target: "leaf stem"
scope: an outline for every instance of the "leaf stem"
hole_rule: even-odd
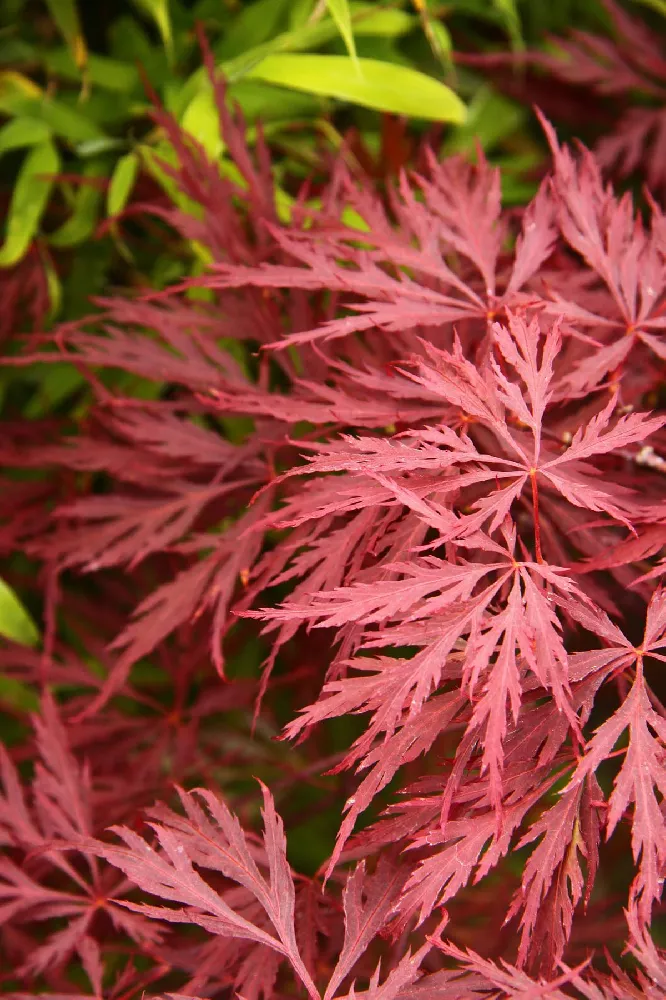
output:
[[[535,552],[537,564],[543,562],[541,546],[540,527],[538,488],[536,478],[536,469],[532,468],[530,472],[533,505],[534,527]]]

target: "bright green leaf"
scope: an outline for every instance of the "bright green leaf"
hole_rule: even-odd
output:
[[[169,59],[173,58],[173,37],[169,9],[168,0],[133,0],[135,6],[146,14],[153,20],[157,27],[161,37]]]
[[[129,199],[135,183],[139,168],[139,159],[135,152],[130,152],[118,160],[111,177],[107,193],[107,214],[112,217],[123,211]]]
[[[38,230],[40,221],[48,200],[54,180],[48,176],[58,173],[60,162],[59,156],[52,142],[46,141],[29,152],[22,166],[16,181],[9,210],[5,240],[0,250],[0,267],[10,267],[17,263],[24,255]]]
[[[38,144],[50,138],[51,130],[47,124],[40,120],[27,117],[10,120],[0,128],[0,155],[12,150]]]
[[[85,68],[88,56],[86,43],[82,32],[76,4],[76,0],[45,0],[54,21],[68,46],[74,59],[76,65],[82,72]]]
[[[406,34],[414,28],[417,22],[415,17],[403,10],[390,8],[382,9],[376,5],[365,3],[349,3],[354,34],[358,37],[366,35],[374,35],[382,37],[396,38]]]
[[[326,0],[328,11],[335,22],[344,41],[349,54],[357,67],[358,65],[354,37],[348,0]]]
[[[224,149],[224,144],[221,136],[219,115],[211,87],[198,92],[188,106],[181,120],[182,128],[200,143],[204,148],[209,158],[214,161],[220,157]]]
[[[24,645],[33,646],[37,645],[40,639],[39,633],[36,626],[31,617],[13,590],[4,580],[0,577],[0,635],[13,641]]]
[[[275,54],[265,59],[251,71],[249,76],[282,86],[348,101],[381,111],[431,120],[461,122],[465,119],[465,107],[453,91],[433,78],[409,67],[396,65],[370,59],[359,59],[362,77],[356,73],[352,60],[346,56],[298,54]]]

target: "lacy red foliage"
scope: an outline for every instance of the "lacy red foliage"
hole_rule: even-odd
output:
[[[663,47],[663,38],[637,19],[631,17],[613,0],[603,0],[612,21],[615,36],[612,40],[581,31],[573,31],[567,40],[555,39],[557,54],[549,56],[539,55],[535,61],[566,82],[581,86],[601,96],[609,96],[620,102],[621,114],[613,130],[601,138],[596,147],[597,158],[603,167],[616,170],[623,177],[638,171],[645,177],[651,189],[663,192],[666,185],[666,60]],[[625,99],[636,93],[640,94],[645,106],[637,106]]]
[[[657,687],[666,652],[664,424],[661,408],[666,352],[666,218],[653,201],[649,222],[605,184],[593,154],[561,148],[547,122],[553,171],[523,212],[502,210],[498,173],[483,161],[429,159],[425,174],[403,177],[384,199],[337,167],[316,211],[297,204],[290,226],[278,223],[267,150],[260,141],[253,160],[217,86],[224,136],[245,183],[232,185],[162,111],[155,114],[180,157],[170,175],[200,209],[195,216],[146,205],[184,236],[207,245],[215,261],[203,278],[157,296],[105,300],[90,321],[58,331],[57,344],[92,378],[95,412],[76,436],[6,437],[5,461],[26,469],[51,467],[54,513],[43,516],[43,490],[7,484],[3,544],[19,546],[46,569],[50,626],[43,655],[7,649],[1,667],[8,676],[59,692],[60,708],[46,694],[33,743],[20,743],[15,762],[37,761],[25,790],[9,757],[4,758],[2,936],[13,992],[129,997],[148,989],[173,996],[428,998],[517,997],[589,998],[664,997],[666,966],[648,931],[661,906],[666,854],[666,718]],[[286,684],[301,708],[283,735],[303,741],[300,766],[276,776],[273,791],[288,807],[290,788],[331,767],[352,787],[324,881],[293,874],[286,860],[285,834],[270,791],[263,786],[263,837],[245,831],[226,803],[225,774],[234,763],[254,764],[262,753],[261,720],[273,720],[273,694]],[[324,761],[308,751],[331,718],[359,715],[365,726],[344,754]],[[223,676],[259,628],[273,640],[260,685]],[[98,377],[110,368],[169,384],[169,397],[151,401],[119,395]],[[221,713],[243,710],[257,697],[256,741],[226,742]],[[345,205],[358,211],[369,231],[351,230],[338,222]],[[157,693],[147,678],[157,662],[166,681]],[[634,966],[617,964],[625,942]],[[139,603],[119,625],[132,595]]]

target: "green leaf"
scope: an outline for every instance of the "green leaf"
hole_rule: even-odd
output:
[[[13,86],[5,86],[7,74],[0,74],[0,112],[12,117],[22,118],[26,117],[42,121],[47,124],[55,135],[73,144],[105,138],[104,132],[87,116],[73,109],[63,102],[53,100],[47,97],[36,87],[36,92],[28,92]]]
[[[44,256],[43,265],[47,283],[47,288],[49,300],[49,308],[46,323],[50,323],[56,318],[60,311],[62,304],[62,295],[63,293],[62,284],[57,272],[51,260],[46,256]]]
[[[102,197],[102,192],[97,186],[83,183],[79,188],[75,196],[73,213],[58,230],[51,234],[48,242],[55,247],[68,247],[80,244],[90,237],[94,231],[98,216],[98,210]],[[93,179],[105,176],[104,162],[99,161],[88,161],[83,170],[83,177]]]
[[[353,30],[356,37],[371,35],[390,38],[396,38],[411,32],[417,23],[417,18],[403,10],[390,8],[384,9],[375,5],[364,3],[349,3]]]
[[[240,6],[240,10],[215,47],[216,59],[226,60],[267,42],[279,31],[282,20],[290,4],[288,0],[257,0],[257,2]]]
[[[649,7],[666,17],[666,0],[634,0],[634,2],[640,3],[645,6]]]
[[[6,123],[0,130],[0,155],[12,150],[38,144],[43,142],[51,137],[51,129],[46,123],[38,119],[26,117],[15,119]]]
[[[315,0],[291,0],[289,8],[289,30],[293,30],[298,29],[305,25],[311,16],[314,9]]]
[[[493,0],[493,4],[504,22],[512,44],[512,47],[517,50],[522,50],[526,47],[522,34],[521,24],[516,3],[516,0]]]
[[[499,94],[488,87],[481,86],[468,105],[466,122],[448,136],[444,146],[447,155],[474,150],[477,140],[481,143],[484,150],[488,151],[519,129],[524,123],[527,117],[527,109],[522,105],[518,104]]]
[[[107,214],[112,217],[118,215],[125,207],[133,189],[139,169],[140,162],[136,153],[130,152],[118,160],[111,177],[107,195]]]
[[[15,184],[10,205],[5,240],[0,250],[0,267],[10,267],[22,259],[37,231],[53,185],[53,179],[46,176],[55,174],[59,171],[60,161],[59,156],[52,142],[46,141],[29,152],[22,166]]]
[[[228,82],[233,83],[242,79],[265,58],[275,53],[294,52],[316,49],[331,42],[339,36],[338,28],[331,18],[327,17],[321,20],[309,20],[293,30],[284,32],[261,44],[252,43],[232,59],[221,55],[223,72]],[[351,7],[353,28],[356,35],[368,34],[396,37],[411,29],[417,20],[401,11],[383,10],[365,2]],[[206,69],[199,67],[182,87],[189,101],[195,92],[207,83]],[[253,4],[251,10],[259,5]]]
[[[186,109],[182,117],[181,122],[183,129],[200,143],[204,148],[209,158],[214,161],[221,156],[225,147],[221,136],[219,115],[211,88],[207,88],[196,94]]]
[[[27,685],[11,677],[0,674],[0,702],[10,706],[16,710],[33,713],[38,711],[40,702],[37,694]],[[7,734],[3,733],[3,737]]]
[[[36,366],[30,373],[35,389],[23,412],[25,417],[29,419],[35,419],[41,417],[50,412],[75,392],[85,385],[85,379],[75,367],[66,363],[55,363],[46,365],[42,364]]]
[[[348,52],[357,67],[358,63],[349,6],[347,0],[326,0],[327,7],[331,16],[335,22],[344,41]]]
[[[452,39],[447,29],[443,23],[433,18],[426,18],[423,23],[424,30],[431,49],[435,57],[445,68],[450,69],[452,64],[451,56],[452,52]]]
[[[285,87],[344,100],[381,111],[430,120],[460,122],[465,119],[465,107],[455,93],[437,80],[409,67],[396,65],[370,59],[358,59],[362,75],[357,74],[352,60],[346,56],[298,54],[276,54],[268,57],[251,70],[250,76]]]
[[[157,27],[169,59],[173,59],[173,36],[169,11],[168,0],[132,0],[135,6],[146,14],[153,20]]]
[[[40,637],[38,630],[31,617],[13,590],[4,580],[0,577],[0,635],[18,643],[29,646],[34,646],[39,643]]]
[[[77,9],[76,0],[45,0],[53,19],[71,52],[76,65],[82,72],[85,68],[88,56],[86,43],[82,32]]]
[[[104,56],[90,53],[88,56],[87,73],[90,82],[97,87],[119,94],[129,94],[136,89],[139,82],[138,71],[134,65]],[[41,54],[41,59],[49,73],[74,82],[78,81],[81,75],[69,51],[64,47]]]

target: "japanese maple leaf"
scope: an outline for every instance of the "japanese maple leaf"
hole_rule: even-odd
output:
[[[21,976],[38,974],[52,965],[61,966],[76,952],[89,972],[100,962],[100,945],[93,934],[92,923],[100,909],[107,913],[116,931],[140,944],[154,944],[160,940],[160,930],[143,919],[127,912],[113,902],[112,896],[131,887],[125,878],[120,880],[112,868],[101,866],[98,859],[85,846],[94,831],[91,803],[90,774],[78,765],[68,747],[65,733],[52,700],[46,696],[42,703],[42,716],[34,718],[39,756],[32,788],[32,804],[27,798],[8,753],[0,745],[0,765],[2,777],[0,828],[0,844],[13,850],[0,857],[0,911],[4,923],[21,926],[44,921],[48,929],[46,941],[32,947],[17,972]],[[60,929],[51,922],[66,919],[66,926]]]
[[[433,155],[428,158],[428,176],[415,176],[413,186],[404,177],[392,205],[399,224],[397,229],[375,213],[371,232],[363,235],[369,248],[356,250],[357,233],[338,226],[337,233],[327,228],[324,242],[317,233],[272,231],[286,257],[296,260],[301,266],[266,264],[256,267],[216,264],[205,286],[222,289],[252,285],[268,288],[296,287],[311,290],[322,289],[354,296],[344,304],[353,314],[326,321],[315,328],[286,335],[268,346],[281,350],[291,345],[328,341],[362,331],[380,330],[387,334],[402,334],[410,327],[442,327],[458,321],[475,320],[484,328],[499,312],[518,303],[523,289],[551,253],[556,236],[550,199],[543,188],[524,212],[513,261],[508,267],[501,251],[506,225],[501,212],[499,174],[488,166],[482,153],[477,167],[457,157],[438,163]],[[453,253],[464,263],[457,272],[445,260]],[[419,188],[422,198],[417,198],[415,188]]]
[[[305,467],[292,469],[287,475],[347,473],[346,481],[315,481],[309,488],[318,498],[302,493],[273,518],[278,526],[296,526],[310,519],[391,502],[404,505],[438,533],[441,542],[453,541],[484,527],[492,535],[518,500],[531,511],[534,522],[534,546],[538,562],[542,557],[541,507],[551,494],[578,508],[601,514],[633,530],[633,521],[646,514],[636,494],[619,483],[598,483],[600,472],[590,460],[643,441],[666,423],[666,418],[638,413],[623,414],[614,419],[615,398],[575,431],[565,451],[559,438],[554,449],[545,421],[556,379],[553,367],[562,343],[557,322],[543,332],[536,318],[529,322],[512,314],[508,328],[495,323],[492,331],[503,365],[493,358],[483,370],[465,358],[460,343],[450,353],[427,345],[428,360],[414,359],[414,371],[402,368],[399,373],[421,387],[431,398],[439,398],[451,417],[462,412],[468,431],[458,435],[447,425],[428,426],[391,440],[363,437],[307,446],[311,454]],[[461,514],[450,508],[455,499]]]
[[[432,366],[419,362],[416,374],[404,373],[441,396],[494,434],[503,456],[478,452],[457,460],[481,465],[453,484],[460,486],[497,482],[497,490],[472,504],[474,514],[462,519],[465,531],[475,529],[490,519],[490,533],[495,530],[527,485],[530,489],[535,526],[535,550],[541,559],[539,519],[539,488],[556,492],[576,506],[603,513],[631,528],[630,517],[641,508],[624,488],[605,484],[602,490],[594,481],[599,474],[589,459],[642,440],[664,425],[664,418],[635,413],[627,414],[612,422],[615,405],[613,397],[599,413],[575,432],[565,453],[554,454],[542,427],[554,382],[553,365],[562,344],[557,322],[542,335],[537,318],[528,323],[519,316],[510,316],[508,329],[496,323],[493,328],[496,346],[513,377],[509,378],[493,359],[489,371],[483,373],[463,357],[459,346],[453,355],[431,349]],[[529,437],[510,429],[506,419],[510,416],[518,426],[527,430]],[[442,524],[445,538],[460,530]],[[441,436],[441,447],[446,450],[446,437]],[[436,431],[431,438],[436,443]]]
[[[180,816],[162,805],[153,810],[150,825],[156,834],[159,847],[153,847],[134,832],[124,827],[113,828],[125,846],[96,843],[95,852],[115,865],[146,892],[179,905],[171,908],[143,903],[123,902],[124,906],[147,917],[179,923],[191,923],[223,938],[237,938],[263,945],[287,959],[311,998],[319,1000],[321,996],[301,956],[295,933],[295,891],[292,873],[286,859],[286,844],[283,827],[268,789],[262,784],[264,829],[263,848],[258,847],[243,831],[239,823],[220,798],[201,788],[196,793],[178,792],[186,816]],[[340,954],[323,997],[332,1000],[378,933],[386,926],[404,879],[404,872],[384,861],[370,878],[361,864],[349,875],[343,895],[345,934]],[[429,941],[413,955],[406,955],[379,986],[379,968],[372,978],[369,995],[382,1000],[392,1000],[400,988],[416,980],[422,960],[433,945]],[[264,929],[233,907],[234,891],[219,893],[201,876],[200,870],[215,871],[240,886],[255,899],[269,920],[271,929]]]
[[[666,65],[659,37],[637,18],[631,17],[613,0],[603,0],[613,22],[615,38],[608,38],[574,29],[566,39],[555,39],[556,49],[554,54],[534,53],[532,58],[559,78],[584,86],[604,95],[620,95],[639,92],[657,103],[656,107],[629,107],[623,114],[613,131],[602,136],[595,148],[595,153],[602,167],[617,168],[624,177],[640,167],[644,170],[651,190],[659,190],[666,182],[662,153],[666,132],[666,117],[663,106],[666,101]]]
[[[594,776],[588,776],[587,780],[571,789],[541,815],[516,845],[516,851],[540,837],[539,843],[530,856],[524,869],[521,891],[517,894],[507,920],[522,909],[521,924],[522,932],[517,964],[524,965],[529,954],[533,959],[540,951],[543,967],[551,971],[561,959],[571,933],[574,910],[583,897],[588,901],[598,868],[599,818],[593,801],[602,795]],[[586,873],[582,869],[581,858],[586,862]]]
[[[666,856],[666,821],[662,803],[666,795],[666,723],[663,716],[653,704],[651,692],[644,675],[644,660],[649,657],[666,662],[666,656],[659,651],[666,645],[666,591],[657,590],[648,608],[643,640],[637,648],[608,620],[601,622],[601,633],[607,644],[604,649],[586,654],[582,666],[589,672],[602,669],[605,674],[622,672],[633,676],[632,684],[621,705],[613,715],[599,726],[589,742],[565,792],[575,789],[591,776],[611,754],[621,736],[627,731],[628,741],[622,765],[615,779],[605,824],[608,839],[633,802],[632,833],[632,851],[638,871],[632,887],[632,895],[637,901],[636,913],[642,925],[647,922],[653,905],[661,897]],[[583,624],[592,624],[582,615]]]
[[[125,902],[124,906],[142,915],[179,923],[192,923],[223,937],[236,937],[264,945],[287,958],[311,997],[319,999],[319,993],[303,961],[296,941],[294,919],[295,893],[292,875],[286,859],[286,848],[283,827],[267,788],[262,784],[265,858],[268,868],[268,877],[259,869],[254,851],[236,819],[218,797],[202,789],[196,793],[178,792],[186,815],[182,817],[163,807],[158,812],[160,822],[151,822],[159,843],[159,851],[131,830],[121,827],[113,828],[126,846],[96,844],[97,853],[119,868],[146,892],[179,904],[177,909]],[[237,912],[201,876],[193,864],[200,868],[216,871],[240,885],[253,895],[267,915],[274,931],[265,930]]]
[[[289,737],[322,720],[350,712],[371,711],[374,715],[365,735],[356,744],[356,757],[364,755],[380,732],[390,737],[403,715],[417,717],[425,701],[444,679],[457,681],[474,705],[469,727],[480,733],[485,749],[483,767],[490,769],[496,804],[501,802],[502,744],[510,714],[515,724],[519,716],[524,667],[528,666],[544,689],[551,692],[559,709],[576,725],[569,703],[568,659],[551,595],[558,594],[561,601],[587,602],[585,596],[561,570],[541,563],[517,562],[515,528],[509,521],[504,527],[505,547],[478,533],[464,544],[477,551],[485,550],[488,561],[452,563],[432,556],[383,567],[385,579],[312,594],[299,603],[288,601],[280,608],[251,613],[269,622],[308,621],[327,628],[352,622],[365,627],[382,625],[380,637],[368,630],[364,655],[352,662],[361,675],[327,682],[322,697],[286,728]],[[367,651],[372,645],[387,646],[410,643],[424,647],[412,657],[368,659]],[[400,621],[411,625],[411,636],[403,635]],[[500,607],[494,605],[500,592],[506,595]]]
[[[602,284],[606,293],[601,301],[583,292],[578,301],[570,296],[565,285],[560,289],[555,282],[551,292],[554,303],[549,312],[569,321],[579,329],[590,328],[607,343],[600,350],[583,359],[569,378],[572,392],[587,391],[600,381],[601,376],[620,367],[636,344],[644,343],[660,360],[666,358],[666,348],[661,335],[666,325],[663,307],[666,274],[664,261],[655,234],[646,231],[640,218],[636,215],[629,194],[618,200],[611,189],[604,185],[598,164],[588,150],[583,150],[578,163],[566,147],[560,148],[552,126],[542,120],[554,156],[555,172],[553,183],[557,194],[560,226],[564,238],[583,259]]]

